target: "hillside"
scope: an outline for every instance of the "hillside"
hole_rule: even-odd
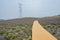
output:
[[[60,16],[54,16],[50,17],[40,18],[32,18],[34,17],[30,18],[32,17],[27,18],[29,17],[23,18],[19,18],[8,20],[4,20],[0,21],[0,24],[32,24],[34,20],[39,20],[37,21],[42,22],[55,23],[60,23]]]
[[[60,40],[60,16],[51,16],[53,17],[49,17],[39,18],[34,18],[30,17],[26,18],[28,17],[23,18],[19,18],[8,20],[6,20],[0,21],[0,36],[1,34],[0,39],[2,40],[6,39],[7,40],[31,40],[32,34],[31,35],[32,31],[32,27],[33,23],[34,20],[38,20],[43,27],[47,30],[58,39]],[[1,37],[2,37],[2,38],[1,39]]]

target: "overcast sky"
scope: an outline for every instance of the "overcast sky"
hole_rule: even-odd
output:
[[[22,5],[22,17],[40,17],[41,18],[42,17],[55,15],[59,15],[60,13],[60,0],[0,0],[0,19],[9,19],[16,18],[20,17],[19,8],[19,4],[21,1]]]

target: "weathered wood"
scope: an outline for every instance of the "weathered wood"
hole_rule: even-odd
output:
[[[46,30],[40,25],[38,21],[34,21],[32,29],[32,40],[58,40],[53,36]]]

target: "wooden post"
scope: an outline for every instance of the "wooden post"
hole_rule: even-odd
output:
[[[32,40],[58,40],[53,36],[46,30],[40,25],[38,21],[34,21],[32,29]]]

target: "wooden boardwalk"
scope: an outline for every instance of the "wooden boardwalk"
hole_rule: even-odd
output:
[[[32,29],[32,40],[58,40],[46,30],[40,25],[38,21],[34,21]]]

